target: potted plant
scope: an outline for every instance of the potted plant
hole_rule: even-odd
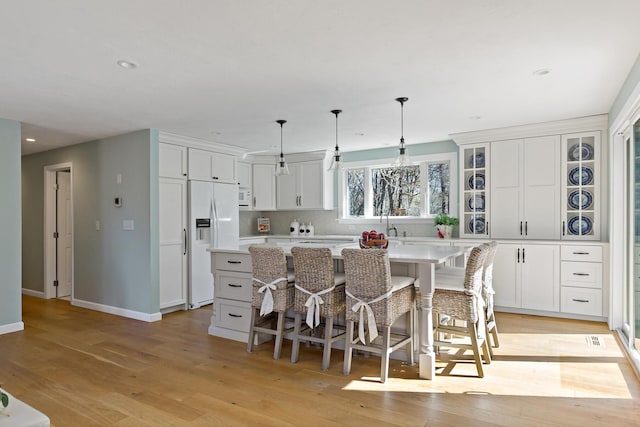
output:
[[[434,219],[434,223],[436,226],[437,233],[439,238],[451,238],[453,229],[453,226],[458,225],[459,221],[457,217],[452,217],[447,214],[442,213],[437,215]]]
[[[0,412],[1,414],[8,405],[9,401],[9,399],[8,394],[2,391],[1,387],[1,383],[0,385]]]

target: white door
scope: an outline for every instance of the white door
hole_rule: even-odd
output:
[[[58,233],[57,246],[57,278],[58,282],[57,297],[67,297],[71,295],[72,283],[72,244],[73,238],[72,234],[71,201],[71,184],[69,171],[58,171],[56,174],[58,189],[56,194],[57,200],[56,228]]]
[[[308,209],[321,209],[324,207],[323,200],[324,191],[323,190],[323,161],[316,161],[314,162],[306,162],[302,164],[301,163],[300,202],[301,207]]]
[[[237,248],[239,241],[239,220],[238,197],[238,186],[233,184],[214,184],[213,187],[213,246],[217,248]]]
[[[524,180],[524,235],[528,239],[558,239],[560,235],[561,214],[560,201],[561,197],[560,193],[561,189],[559,177],[560,171],[560,137],[558,135],[533,138],[527,138],[524,143],[524,154],[523,158]]]
[[[209,247],[213,246],[214,229],[213,198],[213,183],[198,181],[189,181],[188,185],[189,213],[189,282],[189,307],[194,308],[211,303],[213,299],[213,276],[211,271]],[[235,209],[238,209],[236,199]]]
[[[253,208],[257,210],[276,210],[276,178],[274,174],[274,164],[253,164],[253,195],[254,199]]]
[[[182,178],[187,178],[187,148],[182,146],[172,145],[174,144],[159,143],[159,177]]]
[[[522,140],[510,140],[506,141],[492,142],[491,147],[491,227],[490,233],[492,238],[517,238],[521,237],[522,215],[522,175],[521,171],[522,159]]]
[[[242,162],[237,162],[236,167],[237,165],[237,178],[238,184],[240,188],[245,188],[252,189],[252,168],[250,163]]]
[[[290,163],[289,165],[290,175],[282,175],[277,177],[277,208],[282,210],[287,209],[296,209],[300,208],[298,187],[300,168],[300,164]]]
[[[206,151],[188,148],[188,175],[191,180],[211,181],[213,178],[212,169],[212,153]]]
[[[522,308],[549,311],[559,311],[560,285],[559,256],[559,245],[522,245],[522,252]]]
[[[511,244],[499,243],[497,249],[494,262],[492,284],[495,292],[494,299],[495,306],[508,307],[520,307],[520,283],[521,247],[517,244]]]
[[[212,177],[215,182],[221,182],[237,184],[236,171],[236,160],[235,156],[221,153],[212,153],[211,167]]]
[[[159,233],[160,247],[159,251],[160,263],[160,309],[186,304],[187,280],[187,212],[186,181],[182,179],[159,178]]]

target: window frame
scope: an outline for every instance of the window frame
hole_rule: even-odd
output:
[[[380,216],[372,216],[373,207],[372,202],[371,169],[383,167],[390,167],[393,159],[385,159],[345,162],[338,174],[338,216],[337,220],[339,224],[356,224],[369,223],[379,220]],[[449,215],[458,217],[458,152],[448,152],[426,155],[412,156],[411,160],[420,167],[421,202],[420,211],[420,216],[388,216],[396,223],[432,223],[435,216],[427,214],[429,204],[427,199],[429,194],[428,189],[427,164],[449,162]],[[346,170],[357,168],[365,168],[365,213],[364,217],[350,217],[346,215],[348,207],[346,184]]]

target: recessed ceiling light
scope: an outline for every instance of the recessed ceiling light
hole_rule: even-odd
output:
[[[129,61],[124,60],[120,60],[116,63],[121,67],[127,69],[133,69],[137,68],[138,65],[136,63]]]
[[[32,138],[25,138],[25,141],[30,142],[36,142],[36,139]]]
[[[479,120],[483,117],[476,115],[472,115],[474,116],[469,116],[469,119],[472,120]]]
[[[544,68],[536,70],[533,73],[534,76],[543,76],[548,74],[552,71],[548,68]]]
[[[354,135],[358,136],[362,136],[366,135],[362,132],[357,132],[355,133],[354,134]]]

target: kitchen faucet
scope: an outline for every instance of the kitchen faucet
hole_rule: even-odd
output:
[[[382,219],[386,214],[386,232],[389,237],[390,235],[390,231],[393,230],[394,232],[394,236],[398,238],[398,231],[397,227],[392,224],[390,227],[389,220],[389,214],[388,212],[385,214],[381,214],[380,219],[380,223],[382,223]]]

